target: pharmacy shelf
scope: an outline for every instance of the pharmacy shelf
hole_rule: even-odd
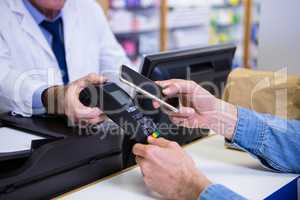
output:
[[[112,28],[118,40],[124,45],[129,57],[135,62],[139,61],[143,53],[152,53],[169,49],[188,47],[191,45],[203,45],[225,43],[234,43],[238,46],[237,55],[235,62],[235,66],[244,66],[246,67],[255,66],[256,53],[258,48],[257,39],[259,24],[259,19],[256,6],[260,4],[260,0],[214,0],[210,1],[202,0],[141,0],[98,0],[102,5],[112,24]],[[214,13],[218,12],[238,13],[238,23],[225,23],[221,21],[212,23],[214,19]],[[124,17],[118,17],[116,21],[111,21],[113,13],[123,13],[121,12],[129,13],[132,17],[132,23],[124,24]],[[147,18],[142,19],[140,24],[138,15],[147,15],[151,15],[156,18],[157,23],[148,23]],[[128,27],[119,27],[118,20],[122,19],[120,24]],[[194,44],[191,39],[195,40]],[[208,11],[204,10],[208,8]]]

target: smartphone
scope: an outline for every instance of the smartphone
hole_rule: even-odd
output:
[[[120,80],[124,83],[135,89],[135,90],[149,98],[158,102],[165,107],[170,110],[174,112],[179,112],[178,108],[179,106],[179,101],[178,97],[174,98],[169,99],[172,101],[172,105],[168,102],[161,99],[164,97],[162,90],[155,82],[135,71],[128,67],[122,64],[121,69],[120,76]]]

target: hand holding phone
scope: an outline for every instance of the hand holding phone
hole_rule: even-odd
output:
[[[158,102],[169,110],[175,112],[179,112],[178,108],[179,106],[179,101],[178,97],[169,99],[172,101],[168,102],[167,102],[161,99],[164,97],[163,92],[162,94],[162,89],[153,81],[135,71],[128,67],[124,65],[121,67],[120,80],[123,82],[133,88],[137,91],[149,98]]]

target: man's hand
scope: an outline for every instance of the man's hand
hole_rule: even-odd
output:
[[[105,120],[105,116],[103,112],[98,108],[94,107],[94,108],[84,106],[79,99],[80,92],[88,86],[91,85],[97,85],[105,83],[107,80],[105,77],[94,74],[91,74],[73,82],[66,86],[55,86],[47,89],[43,94],[43,102],[49,114],[55,114],[66,115],[73,123],[85,122],[90,124],[94,124],[99,123]]]
[[[162,138],[156,139],[149,137],[148,139],[149,145],[136,144],[133,149],[133,153],[137,156],[136,160],[144,177],[144,181],[148,188],[158,193],[167,199],[190,200],[194,200],[198,198],[201,192],[211,183],[196,167],[194,162],[182,149],[177,143],[166,140]]]
[[[212,130],[219,134],[224,136],[228,139],[232,139],[236,124],[237,120],[237,108],[234,106],[221,100],[216,98],[196,83],[192,81],[181,80],[177,79],[171,79],[173,80],[161,81],[156,82],[159,86],[163,88],[163,92],[165,96],[170,97],[178,96],[180,98],[181,102],[180,112],[178,113],[172,112],[168,114],[170,118],[173,123],[178,125],[190,128],[207,128]],[[158,102],[153,102],[154,107],[157,108],[160,106]]]

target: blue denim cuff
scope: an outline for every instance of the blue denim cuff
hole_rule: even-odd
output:
[[[263,146],[266,142],[266,140],[267,118],[263,115],[247,109],[243,108],[238,108],[238,120],[235,132],[232,140],[230,145],[243,150],[249,153],[253,157],[259,160],[264,167],[270,170],[274,171],[278,171],[275,166],[270,165],[270,160],[269,162],[268,156],[265,155]]]
[[[258,154],[261,147],[263,143],[264,137],[264,130],[265,128],[263,116],[253,111],[243,108],[238,107],[238,120],[234,135],[232,140],[232,144],[240,148],[244,149],[250,153],[254,154]]]
[[[39,88],[34,92],[33,96],[32,103],[33,114],[36,115],[42,114],[46,113],[46,110],[43,104],[42,99],[42,93],[49,87],[47,86],[43,86]]]
[[[222,185],[218,184],[213,184],[209,186],[200,194],[199,200],[216,200],[214,199],[221,200],[229,200],[227,199],[234,200],[245,200],[245,198],[236,193]]]

